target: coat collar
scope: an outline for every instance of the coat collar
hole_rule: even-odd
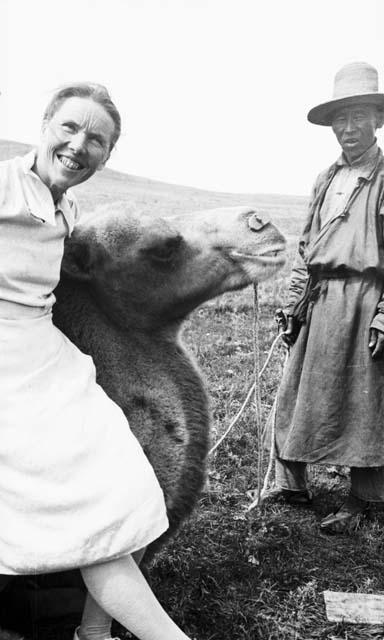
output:
[[[378,146],[376,140],[363,154],[350,163],[347,160],[344,154],[339,157],[335,164],[336,169],[343,167],[348,167],[356,171],[357,177],[369,180],[373,178],[379,159],[382,157],[382,153]]]
[[[29,211],[35,217],[53,226],[56,226],[56,214],[60,212],[63,214],[69,228],[72,229],[75,222],[75,211],[74,200],[68,192],[64,193],[58,202],[54,203],[51,192],[32,169],[35,163],[37,152],[36,148],[21,158],[21,163],[23,172],[29,179],[25,184],[25,193],[24,193]]]
[[[308,239],[314,216],[319,210],[324,200],[325,194],[333,179],[336,173],[346,163],[339,163],[338,160],[322,173],[318,180],[315,194],[313,199],[310,204],[309,214],[307,218],[299,244],[299,251],[302,256]],[[365,176],[363,175],[359,176],[357,184],[348,201],[347,206],[355,199],[365,183],[372,181],[382,167],[383,157],[383,151],[374,143],[374,153],[372,150],[372,163],[370,167],[369,175]],[[372,149],[371,147],[368,151]]]

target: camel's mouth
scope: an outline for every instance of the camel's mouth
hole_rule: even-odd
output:
[[[265,249],[257,253],[248,253],[236,251],[231,251],[231,257],[255,261],[260,262],[266,265],[277,265],[284,264],[286,260],[285,254],[286,252],[286,248],[284,244],[279,244]]]

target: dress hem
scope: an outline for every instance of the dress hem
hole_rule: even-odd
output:
[[[147,540],[143,544],[135,545],[128,549],[108,556],[96,559],[88,563],[83,562],[79,563],[72,562],[67,565],[62,564],[54,566],[41,566],[40,568],[28,569],[21,571],[10,571],[9,567],[5,568],[0,565],[0,575],[15,576],[42,575],[41,574],[55,573],[90,567],[116,560],[129,555],[146,547],[159,538],[162,534],[166,532],[169,527],[168,522],[165,524],[163,520],[157,529],[153,530]]]

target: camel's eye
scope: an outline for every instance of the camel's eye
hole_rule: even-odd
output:
[[[181,236],[176,236],[165,240],[154,243],[142,250],[151,260],[157,263],[165,264],[170,262],[174,259],[177,254],[182,240]]]

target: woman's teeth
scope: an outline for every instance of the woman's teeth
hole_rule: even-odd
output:
[[[80,164],[74,161],[67,157],[63,156],[58,156],[59,159],[62,164],[67,168],[71,170],[78,170],[82,168]]]

